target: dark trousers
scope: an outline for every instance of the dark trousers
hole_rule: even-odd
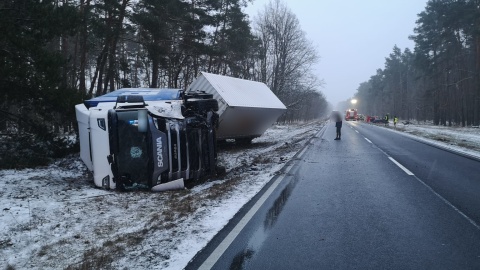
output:
[[[339,138],[341,137],[341,127],[337,127],[336,130],[336,137]]]

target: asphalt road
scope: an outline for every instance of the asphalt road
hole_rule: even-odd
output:
[[[347,122],[342,129],[342,140],[335,142],[335,127],[331,122],[287,168],[287,173],[279,177],[237,215],[231,223],[188,265],[186,269],[480,269],[480,162],[456,155],[373,125]]]

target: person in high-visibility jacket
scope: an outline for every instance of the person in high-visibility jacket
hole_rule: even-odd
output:
[[[398,119],[395,115],[394,118],[394,126],[395,128],[398,121]]]

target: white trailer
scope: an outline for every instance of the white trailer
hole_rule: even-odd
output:
[[[202,92],[213,95],[213,98],[218,101],[219,126],[217,130],[217,140],[231,139],[242,140],[249,142],[254,138],[262,135],[267,129],[273,125],[282,114],[286,111],[286,107],[270,89],[264,83],[202,72],[192,83],[186,90],[187,94]]]

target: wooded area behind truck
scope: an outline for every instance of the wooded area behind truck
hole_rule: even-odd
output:
[[[62,135],[72,133],[76,127],[74,105],[94,96],[98,96],[124,87],[161,87],[185,89],[202,71],[262,82],[266,83],[288,108],[287,113],[279,120],[283,122],[315,119],[322,116],[327,109],[327,103],[320,89],[321,81],[311,73],[312,66],[319,58],[313,46],[306,38],[295,15],[280,1],[272,2],[251,26],[249,18],[243,11],[248,1],[238,0],[190,0],[186,1],[176,0],[161,1],[150,0],[6,0],[0,3],[0,73],[2,77],[0,81],[0,125],[2,144],[0,156],[0,168],[18,168],[48,163],[51,157],[58,157],[79,149],[71,146],[75,142]]]
[[[252,1],[239,0],[2,0],[0,4],[0,138],[0,168],[18,168],[48,163],[51,159],[75,151],[75,139],[63,135],[74,133],[75,123],[74,105],[86,99],[126,87],[164,87],[185,89],[202,71],[265,83],[286,106],[287,111],[280,121],[285,122],[310,120],[321,117],[330,111],[328,104],[320,89],[324,82],[312,71],[320,56],[302,30],[298,19],[281,0],[273,0],[254,18],[248,18],[243,8]],[[385,66],[360,85],[355,96],[359,101],[356,107],[360,112],[370,115],[395,115],[403,120],[433,121],[436,125],[478,126],[480,122],[480,0],[430,0],[419,16],[411,37],[415,44],[415,48],[402,50],[393,44],[393,51],[386,59]]]

